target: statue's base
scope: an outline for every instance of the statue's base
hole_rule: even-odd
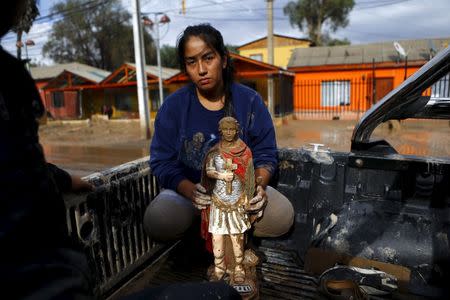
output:
[[[226,273],[222,279],[229,284],[238,291],[244,300],[252,300],[259,299],[259,287],[256,269],[256,267],[260,261],[257,255],[252,250],[248,249],[245,251],[243,264],[245,271],[245,280],[242,282],[236,282],[233,280],[234,276],[233,275],[234,265],[232,262],[234,262],[234,258],[231,254],[231,258],[226,251],[226,261],[231,263],[228,265]],[[208,270],[208,277],[211,278],[211,275],[214,270],[214,265],[211,265]]]

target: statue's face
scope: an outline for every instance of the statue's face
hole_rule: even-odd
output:
[[[237,130],[236,125],[230,122],[226,122],[221,125],[221,130],[223,139],[228,142],[232,142],[235,138],[237,133]]]

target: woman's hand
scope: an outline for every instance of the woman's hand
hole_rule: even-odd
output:
[[[246,209],[248,213],[256,214],[256,218],[258,218],[262,216],[265,207],[267,203],[268,199],[265,189],[260,185],[258,185],[256,189],[256,196],[250,200],[249,204],[251,205]]]
[[[193,200],[193,204],[197,209],[201,210],[207,208],[211,203],[211,196],[206,194],[206,189],[199,183],[195,185],[195,188]]]
[[[195,184],[190,181],[191,180],[185,179],[180,182],[177,188],[177,192],[187,198],[191,200],[194,206],[199,210],[207,208],[211,203],[211,196],[206,194],[206,189],[199,183]]]

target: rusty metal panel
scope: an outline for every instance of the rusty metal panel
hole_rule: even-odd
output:
[[[87,256],[95,273],[96,289],[98,293],[104,295],[109,293],[145,263],[158,255],[167,245],[155,243],[145,234],[143,226],[143,218],[145,210],[151,201],[159,192],[159,187],[157,181],[151,173],[148,163],[148,157],[147,157],[98,173],[93,174],[85,178],[95,186],[95,190],[91,193],[79,195],[72,195],[66,199],[68,233],[82,242],[85,246]]]

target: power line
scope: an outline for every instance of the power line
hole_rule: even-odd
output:
[[[81,12],[95,8],[101,5],[105,4],[111,0],[91,0],[76,7],[70,8],[65,9],[60,11],[54,12],[44,16],[39,17],[35,19],[35,23],[46,19],[51,19],[55,16],[61,16],[63,17],[70,14],[75,13]]]
[[[357,5],[359,6],[354,9],[357,10],[369,9],[373,8],[384,7],[402,3],[405,2],[412,1],[410,0],[393,0],[395,1],[389,0],[385,1],[379,0],[381,1],[368,2],[364,3],[368,5],[364,6]]]
[[[185,16],[177,16],[179,17],[187,19],[202,20],[222,21],[225,22],[234,22],[238,21],[247,22],[267,22],[267,20],[263,18],[258,19],[240,18],[219,18],[205,17]],[[288,20],[289,18],[285,17],[287,18],[272,18],[275,20]]]
[[[225,4],[238,2],[242,2],[242,0],[232,0],[230,1],[224,1],[226,2],[211,4],[213,3],[207,4],[205,4],[196,6],[186,7],[186,10],[199,8],[204,7],[208,7],[216,5],[221,5]],[[173,9],[169,9],[160,11],[158,11],[142,12],[142,14],[151,14],[159,12],[163,13],[167,13],[175,11],[179,11],[178,7]]]
[[[42,24],[45,22],[38,22],[47,19],[50,21],[56,16],[57,18],[54,22],[60,21],[66,17],[79,13],[93,9],[105,4],[112,0],[92,0],[82,4],[74,8],[67,9],[49,14],[48,15],[36,18],[33,25],[36,24]],[[3,41],[7,41],[15,39],[14,35],[9,37],[5,37],[0,40]],[[41,33],[46,33],[52,31],[52,28],[46,30],[38,32]],[[33,32],[32,35],[39,34],[34,32]]]

